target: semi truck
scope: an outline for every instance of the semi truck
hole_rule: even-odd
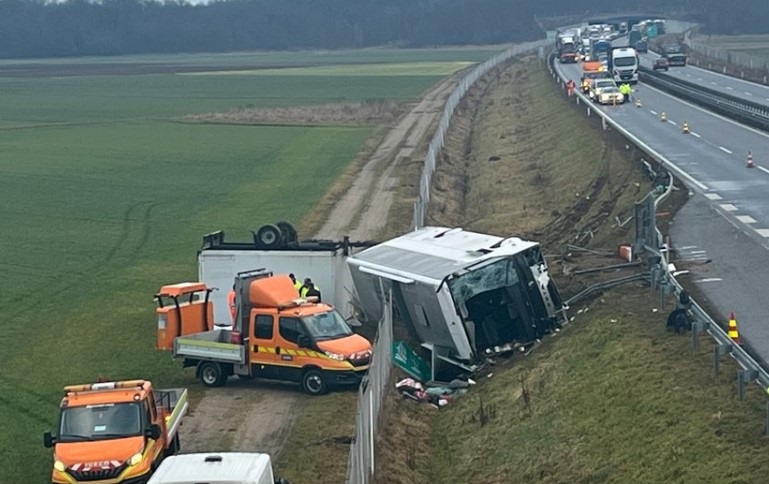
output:
[[[165,457],[173,455],[180,449],[179,428],[182,418],[188,410],[187,389],[156,390],[148,380],[127,380],[66,386],[60,405],[58,432],[54,435],[50,432],[44,433],[44,446],[53,449],[53,466],[51,482],[55,484],[89,483],[94,484],[144,483]]]
[[[290,484],[287,480],[280,478],[275,478],[270,455],[263,453],[225,452],[219,453],[198,453],[173,456],[164,461],[147,484],[251,484]]]
[[[183,359],[183,367],[196,367],[196,375],[205,386],[215,387],[224,385],[229,377],[274,379],[300,383],[303,390],[310,395],[321,395],[333,386],[359,383],[367,371],[372,353],[371,343],[363,337],[354,333],[349,324],[335,308],[311,298],[301,298],[288,275],[276,275],[264,269],[239,272],[235,277],[235,293],[236,317],[231,329],[216,328],[200,332],[192,332],[197,328],[205,326],[201,319],[206,317],[208,308],[189,312],[186,319],[170,334],[163,318],[159,312],[156,348],[163,350],[172,350],[174,357]],[[203,292],[209,291],[202,283],[182,283]]]
[[[618,47],[612,49],[609,58],[609,65],[611,74],[616,83],[627,83],[634,84],[638,82],[638,70],[639,64],[638,55],[635,49],[628,47]]]

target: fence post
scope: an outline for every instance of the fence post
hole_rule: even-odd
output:
[[[727,344],[714,344],[714,376],[718,377],[720,366],[720,356],[731,352],[731,346]]]

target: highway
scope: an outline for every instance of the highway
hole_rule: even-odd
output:
[[[769,158],[769,135],[675,98],[640,82],[635,88],[634,96],[641,100],[640,108],[631,103],[618,106],[592,106],[601,110],[677,167],[684,182],[693,194],[692,198],[676,217],[671,230],[673,244],[680,252],[702,260],[712,259],[710,263],[694,266],[689,276],[723,319],[732,311],[736,313],[742,335],[761,359],[769,362],[769,319],[763,299],[769,284]],[[670,73],[683,76],[700,76],[709,88],[715,83],[734,95],[740,91],[746,96],[758,97],[756,93],[765,93],[766,88],[722,75],[687,66],[670,68]],[[581,65],[556,65],[566,79],[579,80]],[[757,168],[746,168],[748,151],[752,153]],[[686,120],[690,125],[691,134],[684,134],[681,127]],[[662,111],[667,115],[667,121],[660,121]],[[764,101],[769,105],[769,95],[762,94]]]

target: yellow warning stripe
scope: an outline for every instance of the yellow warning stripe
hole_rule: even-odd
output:
[[[331,359],[326,355],[316,351],[307,349],[297,350],[285,348],[281,348],[280,354],[284,354],[294,356],[302,356],[327,359]],[[276,347],[271,347],[259,345],[253,345],[251,349],[252,351],[262,353],[269,353],[276,354]]]

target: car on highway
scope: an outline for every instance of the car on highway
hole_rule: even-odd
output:
[[[645,41],[641,40],[637,41],[634,45],[635,50],[639,53],[648,53],[648,45]]]
[[[656,58],[653,62],[653,70],[663,70],[668,71],[669,67],[669,62],[668,58],[664,57]]]
[[[590,89],[589,95],[592,100],[598,102],[600,94],[607,88],[619,88],[613,78],[604,78],[602,79],[595,79],[592,83]]]
[[[624,101],[624,95],[620,91],[618,87],[614,86],[610,86],[602,89],[597,95],[596,101],[600,104],[604,105],[611,104],[622,104]]]

